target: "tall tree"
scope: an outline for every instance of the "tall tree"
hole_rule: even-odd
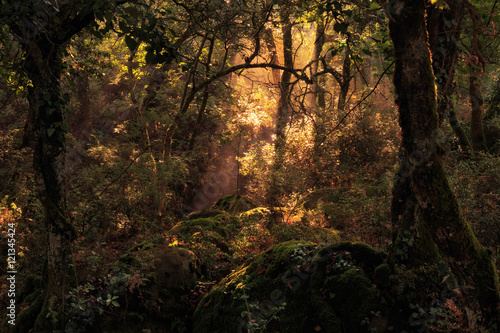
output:
[[[469,98],[471,105],[471,140],[474,151],[479,152],[488,152],[483,127],[483,108],[484,100],[481,89],[482,85],[482,80],[484,73],[485,60],[482,54],[481,45],[479,37],[480,21],[481,19],[476,8],[469,1],[464,1],[471,17],[472,25],[471,53],[466,62],[469,70]]]
[[[64,119],[64,110],[69,98],[61,90],[61,76],[64,70],[63,58],[69,41],[85,28],[96,22],[96,18],[105,24],[109,30],[112,26],[113,16],[119,5],[126,4],[127,0],[92,1],[20,0],[1,0],[0,18],[20,45],[24,54],[24,58],[18,69],[24,73],[29,80],[28,89],[29,113],[28,123],[29,141],[33,142],[34,152],[33,166],[37,193],[45,211],[45,223],[47,234],[47,265],[43,298],[43,304],[36,320],[35,331],[45,332],[63,328],[64,323],[65,297],[69,290],[76,285],[76,273],[71,250],[71,242],[76,236],[76,230],[69,220],[65,204],[64,182],[65,172],[65,137],[68,129]],[[165,45],[157,45],[149,50],[149,59],[153,61]]]
[[[464,152],[469,153],[472,148],[468,138],[462,126],[458,121],[452,96],[456,92],[455,75],[456,65],[460,49],[458,44],[462,30],[464,15],[464,5],[463,1],[449,1],[448,7],[444,8],[435,4],[428,8],[428,23],[429,43],[432,56],[432,63],[438,89],[438,114],[440,118],[440,122],[447,119],[454,132],[457,137]]]
[[[423,0],[411,1],[391,0],[388,5],[390,35],[394,45],[396,66],[395,67],[394,80],[403,138],[403,147],[408,159],[410,185],[422,213],[422,219],[432,236],[442,257],[448,264],[461,285],[471,331],[480,332],[499,326],[500,286],[496,269],[492,261],[491,253],[479,243],[463,216],[456,197],[449,184],[440,158],[441,150],[436,140],[439,121],[435,83],[428,44],[425,12],[427,1]]]
[[[279,85],[279,91],[280,93],[276,118],[276,137],[274,145],[274,150],[275,154],[273,162],[273,171],[268,197],[269,203],[274,205],[277,203],[282,187],[284,177],[283,172],[283,164],[285,159],[286,133],[286,128],[290,119],[290,113],[291,73],[288,71],[283,71]],[[290,9],[283,4],[280,9],[280,17],[282,26],[283,42],[283,51],[284,67],[289,68],[293,68],[293,51],[292,28],[292,24],[290,16]]]

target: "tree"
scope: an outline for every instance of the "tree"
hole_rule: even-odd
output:
[[[276,205],[282,189],[284,175],[283,174],[283,165],[285,157],[286,135],[286,129],[289,123],[291,115],[290,104],[291,82],[291,73],[283,70],[279,84],[279,93],[280,91],[276,121],[276,137],[274,145],[274,152],[275,154],[273,162],[272,179],[268,196],[268,200],[271,205]],[[289,68],[293,68],[293,52],[292,25],[289,8],[283,4],[280,9],[280,17],[282,26],[283,40],[283,51],[284,67]]]
[[[471,145],[467,136],[464,130],[458,121],[453,100],[453,94],[456,93],[455,72],[460,50],[458,42],[463,29],[464,11],[464,5],[463,1],[450,1],[446,9],[436,5],[428,7],[428,20],[427,27],[429,35],[429,43],[432,56],[432,63],[438,89],[438,114],[441,122],[446,118],[457,137],[462,148],[466,153],[470,153]]]
[[[61,91],[61,76],[64,70],[63,58],[69,41],[77,34],[100,19],[109,30],[112,26],[113,14],[119,5],[125,4],[128,0],[106,1],[45,1],[33,0],[25,1],[3,0],[0,15],[2,20],[8,27],[11,34],[18,42],[24,54],[24,58],[18,68],[29,80],[28,88],[29,116],[27,123],[28,137],[34,148],[34,161],[33,165],[38,196],[45,210],[45,224],[47,232],[47,265],[43,298],[43,303],[36,321],[35,331],[51,331],[64,325],[65,296],[76,283],[76,273],[71,250],[71,243],[77,235],[76,230],[68,219],[65,203],[64,182],[65,140],[68,128],[64,118],[65,107],[69,97]],[[152,60],[161,48],[151,48]]]
[[[469,98],[471,105],[471,140],[474,151],[479,152],[487,152],[488,150],[483,128],[483,107],[484,101],[481,89],[484,72],[485,60],[482,54],[481,45],[478,34],[479,34],[479,25],[480,17],[476,9],[469,1],[465,1],[467,7],[471,18],[473,27],[471,43],[471,53],[466,61],[469,71]]]
[[[500,286],[497,273],[491,257],[491,253],[479,243],[463,216],[457,200],[448,182],[441,159],[441,149],[437,143],[436,136],[439,122],[435,84],[427,38],[427,31],[425,19],[425,9],[427,4],[426,0],[410,1],[393,0],[389,2],[387,13],[389,20],[390,36],[393,41],[396,61],[394,80],[403,138],[403,148],[408,157],[408,180],[422,213],[422,219],[437,246],[442,257],[448,264],[461,285],[470,327],[473,332],[497,328],[499,324]]]

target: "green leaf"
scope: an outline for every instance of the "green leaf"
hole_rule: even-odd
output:
[[[48,130],[47,128],[47,133],[48,137],[51,137],[54,133],[55,132],[55,128],[49,128]]]

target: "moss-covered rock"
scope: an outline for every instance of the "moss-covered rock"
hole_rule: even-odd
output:
[[[385,255],[366,245],[358,243],[340,243],[321,247],[308,242],[290,241],[276,245],[255,258],[248,266],[241,267],[226,278],[201,300],[195,312],[193,331],[197,333],[208,332],[227,332],[252,330],[270,332],[312,332],[318,330],[322,332],[367,332],[374,313],[381,308],[377,291],[373,286],[371,279],[376,267],[383,262]]]
[[[257,207],[254,201],[248,197],[244,196],[236,195],[226,195],[221,198],[213,205],[212,209],[216,209],[225,211],[231,214],[241,213]]]
[[[146,328],[153,332],[176,332],[176,326],[186,329],[187,325],[185,316],[192,310],[187,301],[189,294],[200,277],[200,270],[197,258],[194,253],[184,247],[162,245],[143,242],[133,247],[114,264],[100,293],[103,301],[98,302],[93,306],[107,307],[103,313],[115,313],[111,315],[100,316],[92,325],[93,330],[101,332],[136,332]],[[77,326],[90,320],[86,311],[84,317],[76,308],[75,316],[72,325]],[[118,305],[113,303],[104,305],[106,299],[111,297]],[[95,296],[90,298],[95,300]]]
[[[32,329],[43,304],[44,299],[42,291],[43,287],[42,277],[30,273],[23,281],[22,287],[16,296],[16,312],[23,304],[23,309],[18,314],[15,321],[15,327],[7,322],[11,319],[5,312],[3,319],[5,318],[0,329],[1,332],[6,332],[20,333],[27,332]],[[29,304],[28,307],[24,305]]]
[[[170,230],[167,232],[167,236],[177,236],[181,238],[188,238],[192,235],[198,232],[205,232],[210,231],[219,233],[221,236],[226,237],[238,230],[241,225],[238,219],[223,214],[215,217],[207,218],[201,218],[190,220],[181,221]]]

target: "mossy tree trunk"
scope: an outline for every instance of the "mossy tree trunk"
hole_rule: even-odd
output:
[[[400,158],[400,162],[399,168],[394,180],[394,185],[392,191],[393,196],[391,204],[391,220],[393,229],[392,246],[389,257],[390,264],[395,265],[403,264],[410,268],[425,265],[431,265],[439,263],[441,259],[438,248],[432,238],[429,230],[426,225],[422,222],[421,210],[416,197],[411,187],[411,183],[409,175],[410,171],[407,156],[403,154]]]
[[[322,156],[321,145],[325,141],[327,114],[325,106],[325,94],[323,89],[319,83],[323,76],[317,76],[319,65],[321,55],[325,41],[325,27],[323,18],[318,18],[316,25],[315,39],[311,63],[311,77],[315,77],[314,81],[311,85],[311,89],[309,101],[309,105],[314,121],[314,143],[312,153],[312,179],[311,184],[313,188],[320,182],[321,172],[323,168],[320,156]]]
[[[449,184],[440,158],[441,150],[436,140],[436,136],[439,122],[435,82],[428,45],[425,17],[425,9],[427,4],[425,0],[404,1],[400,0],[391,0],[388,7],[390,35],[395,49],[395,65],[394,81],[403,139],[403,146],[408,162],[408,175],[411,189],[421,210],[422,221],[430,232],[442,257],[448,264],[461,285],[461,289],[471,330],[477,332],[499,324],[500,286],[497,273],[490,254],[487,249],[481,246],[463,216],[456,197]]]
[[[27,140],[34,148],[34,156],[33,163],[37,195],[44,208],[47,239],[46,269],[44,278],[43,305],[35,323],[34,332],[49,332],[64,328],[65,296],[77,283],[76,274],[71,248],[71,242],[76,236],[76,230],[68,220],[65,206],[64,185],[65,139],[68,128],[63,115],[68,99],[61,91],[61,75],[63,71],[63,56],[67,42],[75,35],[95,20],[95,11],[100,5],[108,9],[112,2],[100,4],[93,2],[67,1],[56,6],[51,2],[4,1],[0,12],[0,16],[22,47],[25,57],[20,68],[28,78],[29,124]],[[8,9],[21,8],[13,11]],[[115,4],[126,2],[122,0]],[[39,303],[39,298],[33,307]],[[20,313],[19,320],[23,318]]]
[[[459,52],[458,42],[462,31],[462,26],[464,14],[464,5],[463,1],[451,1],[446,9],[441,9],[434,5],[427,8],[427,15],[428,19],[427,28],[429,36],[429,43],[432,56],[432,63],[438,89],[438,106],[437,111],[441,122],[447,119],[455,134],[463,151],[467,154],[471,153],[472,148],[469,140],[463,128],[458,121],[455,111],[452,97],[456,90],[456,85],[454,79],[457,59]]]
[[[64,193],[63,193],[66,127],[63,117],[63,111],[66,99],[61,92],[60,79],[62,68],[61,45],[54,46],[46,36],[39,36],[38,40],[26,45],[27,55],[24,67],[32,85],[29,89],[29,102],[31,111],[34,116],[34,136],[35,140],[34,157],[34,167],[37,193],[45,211],[45,220],[48,240],[47,245],[47,267],[45,291],[45,301],[41,312],[38,316],[35,329],[39,331],[49,331],[63,323],[65,296],[70,289],[76,286],[76,274],[71,249],[71,241],[76,237],[76,231],[67,218]],[[54,316],[47,317],[49,310],[54,311]]]

